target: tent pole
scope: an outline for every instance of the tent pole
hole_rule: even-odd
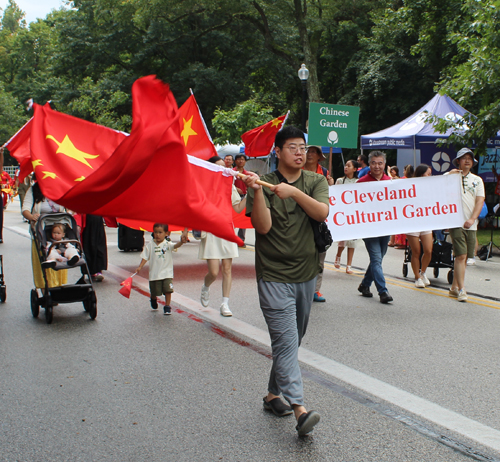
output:
[[[414,170],[417,167],[416,162],[416,142],[415,135],[413,136],[414,140],[414,146],[413,150],[414,152],[413,151],[414,157]]]

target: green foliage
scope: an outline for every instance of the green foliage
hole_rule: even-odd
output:
[[[2,145],[6,142],[25,124],[28,119],[28,117],[22,105],[20,105],[12,95],[6,92],[2,84],[0,84],[0,145]],[[4,161],[4,165],[15,165],[16,163],[9,155],[5,155]]]
[[[368,133],[387,127],[407,116],[431,98],[438,81],[440,91],[446,92],[478,117],[469,119],[469,141],[473,135],[482,147],[486,139],[500,128],[500,32],[496,29],[500,19],[500,0],[328,0],[126,0],[74,0],[75,9],[54,11],[45,18],[26,25],[24,14],[14,1],[10,0],[2,15],[0,34],[0,97],[3,103],[0,132],[4,138],[11,136],[27,120],[22,105],[31,96],[39,105],[51,100],[58,110],[117,129],[129,131],[131,123],[131,85],[140,76],[154,74],[170,84],[180,106],[193,90],[215,141],[239,142],[242,133],[290,110],[289,123],[300,124],[302,87],[296,73],[304,61],[311,72],[308,86],[309,100],[360,106],[360,133]]]
[[[445,70],[445,74],[440,83],[440,91],[453,97],[474,116],[467,117],[468,130],[461,136],[454,137],[457,143],[470,145],[475,141],[480,151],[484,151],[488,139],[496,135],[500,128],[500,33],[498,26],[500,19],[500,0],[484,0],[480,2],[468,0],[463,7],[462,14],[470,19],[456,25],[456,30],[450,34],[450,41],[457,47],[459,56],[463,61],[456,61]],[[445,126],[445,120],[440,123]]]
[[[273,119],[273,109],[270,107],[263,106],[255,99],[250,99],[236,105],[233,110],[225,111],[216,108],[212,122],[214,127],[220,135],[214,139],[214,143],[222,144],[226,143],[241,144],[241,135],[245,132],[261,125]]]

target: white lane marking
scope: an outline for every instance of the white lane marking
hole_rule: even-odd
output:
[[[8,229],[24,237],[32,238],[31,237],[29,231],[29,230],[15,226],[11,226],[13,227],[5,227],[5,229]]]
[[[500,451],[500,431],[445,408],[437,404],[417,396],[316,353],[301,347],[298,352],[300,361],[329,375],[368,393],[373,396],[390,403],[442,427],[453,431],[490,448],[496,451]],[[211,308],[204,308],[200,303],[174,292],[172,299],[180,307],[198,316],[241,336],[249,338],[268,347],[271,346],[268,333],[234,317],[230,318],[221,317],[219,311]],[[126,279],[132,273],[110,264],[108,271]],[[141,277],[135,275],[134,284],[147,291],[149,288],[148,281]]]

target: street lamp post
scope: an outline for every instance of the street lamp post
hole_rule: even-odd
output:
[[[307,88],[307,82],[309,75],[309,71],[303,63],[298,71],[298,76],[301,81],[302,85],[302,129],[305,134],[306,131],[306,110]]]

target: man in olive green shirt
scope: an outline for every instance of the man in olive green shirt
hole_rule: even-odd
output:
[[[319,260],[310,218],[322,223],[328,216],[328,184],[324,176],[302,169],[306,160],[306,146],[303,132],[290,125],[277,133],[275,141],[276,154],[279,160],[278,171],[264,176],[260,180],[276,185],[268,189],[257,184],[258,176],[250,173],[245,181],[248,187],[246,215],[250,216],[256,232],[256,269],[260,304],[270,333],[273,356],[273,361],[268,388],[268,394],[264,399],[264,408],[279,416],[295,414],[299,437],[309,433],[321,418],[316,411],[307,411],[304,406],[302,378],[298,361],[298,348],[305,333],[315,290],[316,277],[319,271]],[[280,394],[290,403],[291,408],[280,400]]]

